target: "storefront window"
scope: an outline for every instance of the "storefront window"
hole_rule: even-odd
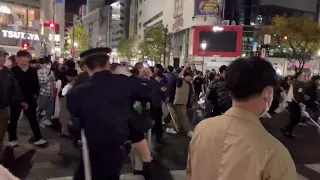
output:
[[[40,28],[37,26],[38,27],[33,27],[33,25],[38,23],[33,22],[37,19],[38,21],[40,18],[40,11],[38,10],[17,5],[4,3],[0,3],[0,29],[2,29],[14,31],[22,31],[26,29],[28,27],[31,31]]]

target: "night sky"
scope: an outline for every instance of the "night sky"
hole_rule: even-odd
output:
[[[65,0],[66,2],[66,12],[76,13],[77,15],[80,5],[85,4],[86,4],[86,0]],[[107,4],[110,4],[116,1],[117,0],[105,0],[106,5]]]
[[[86,2],[86,0],[66,0],[66,12],[69,12],[78,14],[78,12],[80,5],[85,4]]]

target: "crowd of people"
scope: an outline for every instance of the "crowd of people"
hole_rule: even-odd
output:
[[[147,135],[150,129],[155,135],[157,144],[161,145],[167,143],[163,136],[164,132],[171,134],[179,134],[191,137],[187,173],[191,180],[221,179],[296,179],[295,167],[288,151],[264,129],[258,119],[265,115],[286,110],[290,111],[290,123],[281,130],[286,137],[294,139],[293,130],[300,123],[302,112],[307,111],[314,120],[319,118],[318,102],[318,89],[320,77],[315,75],[307,84],[305,73],[299,72],[293,77],[289,76],[284,78],[278,76],[270,63],[258,57],[252,57],[248,59],[237,59],[228,66],[224,65],[220,67],[218,73],[214,70],[204,72],[197,71],[194,65],[188,63],[182,67],[175,69],[171,66],[164,68],[160,63],[151,68],[146,62],[138,62],[132,68],[124,64],[110,63],[109,58],[110,48],[94,48],[81,53],[79,62],[67,60],[61,64],[48,57],[32,59],[29,52],[22,50],[10,58],[11,64],[6,68],[5,63],[8,54],[4,49],[0,49],[0,143],[2,147],[6,131],[9,137],[9,146],[14,147],[18,146],[17,127],[21,112],[28,119],[33,135],[28,141],[36,146],[43,147],[47,142],[41,133],[40,127],[51,126],[54,118],[58,118],[61,125],[61,133],[63,137],[73,139],[73,144],[77,147],[82,147],[82,160],[74,176],[75,180],[89,179],[96,180],[118,180],[125,158],[125,154],[132,150],[135,158],[134,174],[141,174],[147,180],[153,180],[153,159]],[[194,132],[188,114],[188,109],[197,107],[199,99],[205,100],[208,119],[200,122]],[[55,117],[56,106],[59,105],[59,116]]]

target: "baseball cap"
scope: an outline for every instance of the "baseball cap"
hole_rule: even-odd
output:
[[[8,55],[8,54],[4,48],[2,47],[0,47],[0,55]]]

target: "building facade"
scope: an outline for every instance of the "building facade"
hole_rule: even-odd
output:
[[[42,55],[52,54],[51,53],[55,54],[55,46],[53,41],[49,41],[53,34],[57,34],[56,36],[59,44],[60,42],[58,37],[63,36],[64,22],[64,18],[59,16],[64,16],[64,0],[31,0],[27,1],[19,0],[0,0],[0,26],[1,27],[0,46],[4,47],[10,54],[16,54],[16,52],[24,48],[31,52],[32,55],[38,57]],[[49,29],[43,26],[47,22],[55,22],[62,25],[56,27],[60,28],[53,32]],[[59,45],[63,47],[63,43]]]
[[[18,1],[8,0],[0,1],[0,27],[1,31],[0,40],[0,46],[6,49],[10,55],[13,54],[22,49],[22,44],[29,44],[29,49],[34,56],[38,55],[37,48],[39,47],[41,39],[40,30],[40,5],[39,1],[35,0],[28,1],[28,3],[22,0]]]
[[[286,15],[291,16],[297,14],[310,16],[314,16],[314,17],[318,16],[317,11],[317,0],[310,0],[306,1],[296,0],[280,0],[282,1],[276,0],[227,0],[224,10],[224,19],[229,20],[235,20],[237,24],[244,25],[269,24],[274,16],[279,15]]]
[[[163,17],[164,17],[163,13],[165,5],[164,1],[154,0],[131,0],[134,1],[132,9],[134,9],[134,13],[136,16],[136,20],[134,20],[135,28],[136,26],[136,31],[135,35],[139,40],[143,39],[146,29],[150,27],[159,25],[163,25]]]
[[[105,4],[105,0],[97,1],[99,0],[93,1],[87,0],[87,6],[86,11],[81,18],[83,25],[88,32],[89,40],[89,44],[91,48],[96,47],[105,47],[107,46],[113,49],[111,56],[114,59],[118,58],[117,55],[117,46],[121,38],[125,38],[129,37],[129,32],[130,4],[130,0],[119,0],[111,4]]]

